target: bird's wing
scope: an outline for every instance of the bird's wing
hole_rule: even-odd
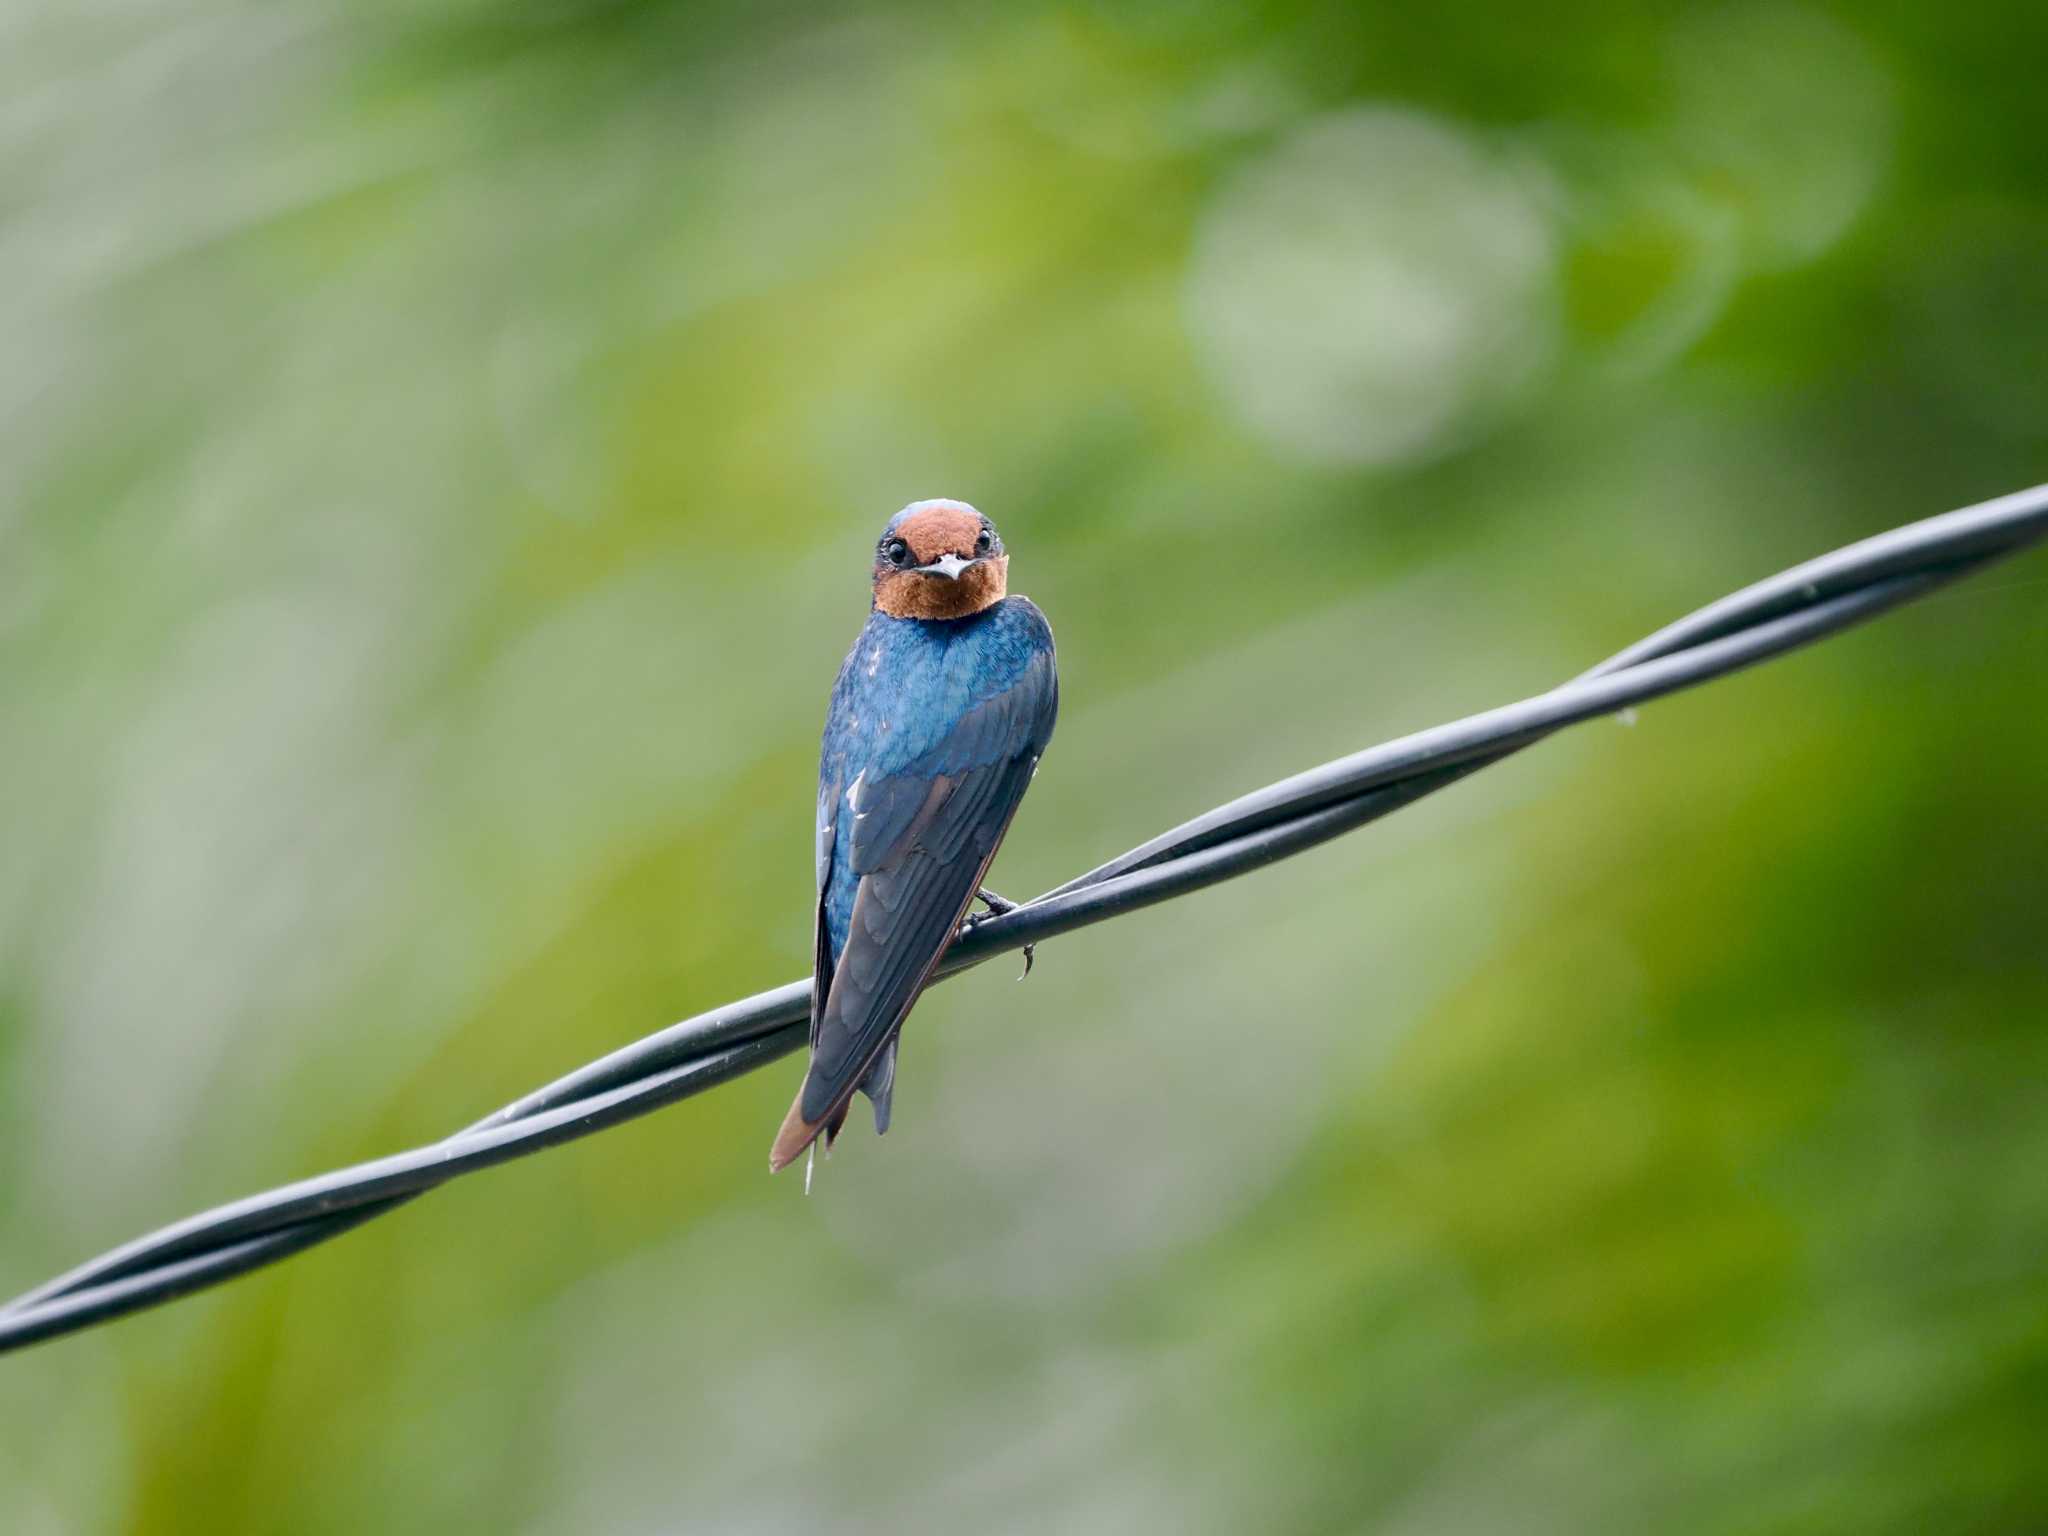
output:
[[[1010,688],[968,711],[945,738],[897,771],[863,782],[837,816],[835,858],[846,858],[860,879],[845,945],[814,1009],[811,1067],[770,1159],[779,1168],[842,1115],[847,1101],[884,1051],[959,925],[1029,782],[1050,731],[1058,700],[1052,657],[1036,656]]]
[[[923,827],[899,855],[863,875],[853,908],[851,925],[823,1013],[804,1098],[806,1119],[820,1118],[840,1102],[842,1086],[849,1091],[910,1006],[965,913],[1030,776],[1034,761],[1027,755],[933,780]]]

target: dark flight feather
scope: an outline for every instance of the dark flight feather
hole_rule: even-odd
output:
[[[1058,694],[1049,630],[1026,599],[1009,599],[1001,606],[1017,609],[1006,627],[1025,626],[1029,641],[1006,686],[966,708],[943,734],[899,763],[879,749],[848,778],[844,771],[821,773],[818,836],[819,900],[809,1073],[771,1154],[771,1165],[784,1166],[818,1135],[836,1136],[855,1090],[865,1088],[875,1103],[878,1130],[887,1128],[899,1029],[973,901],[1051,735]],[[842,948],[834,956],[827,905],[840,871],[858,878]]]

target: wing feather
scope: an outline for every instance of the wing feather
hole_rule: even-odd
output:
[[[972,770],[954,781],[928,822],[924,836],[891,862],[864,875],[854,904],[852,923],[820,1021],[802,1101],[805,1120],[823,1120],[845,1099],[906,1015],[967,910],[1028,782],[1035,760],[1027,756]]]
[[[881,1115],[894,1073],[877,1068],[963,918],[1018,807],[1051,732],[1058,704],[1056,675],[1050,651],[1033,658],[1014,685],[966,712],[952,731],[919,757],[892,774],[859,781],[851,816],[841,802],[838,782],[820,793],[820,910],[809,1073],[770,1159],[782,1167],[820,1132],[837,1130],[851,1096],[865,1079],[882,1090],[876,1104]],[[823,896],[835,858],[859,876],[846,941],[834,965],[823,919]]]

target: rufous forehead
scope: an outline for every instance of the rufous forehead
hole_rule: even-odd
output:
[[[905,518],[895,529],[895,535],[905,541],[918,563],[925,564],[948,553],[971,557],[982,526],[980,517],[975,513],[957,508],[940,506],[923,509]]]

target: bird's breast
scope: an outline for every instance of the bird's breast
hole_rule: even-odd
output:
[[[848,771],[888,772],[892,765],[906,765],[935,750],[971,711],[1015,686],[1034,654],[1002,619],[1001,606],[972,620],[940,623],[874,615],[847,657],[828,733],[828,746],[835,735]]]

